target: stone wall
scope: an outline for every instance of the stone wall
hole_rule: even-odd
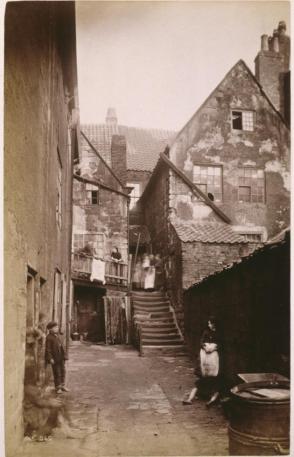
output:
[[[114,247],[118,247],[123,259],[127,264],[128,258],[128,212],[127,197],[113,191],[96,186],[90,184],[91,188],[97,189],[98,195],[98,204],[92,204],[87,195],[89,191],[87,191],[88,184],[74,179],[73,202],[73,238],[75,234],[92,233],[104,233],[104,256],[110,256]]]
[[[65,326],[66,307],[69,299],[71,227],[71,189],[73,148],[76,144],[74,125],[68,125],[73,113],[76,91],[75,24],[75,11],[73,2],[11,2],[6,5],[5,20],[5,65],[4,69],[5,111],[4,135],[5,157],[4,178],[5,208],[5,273],[4,310],[5,329],[4,340],[5,386],[5,425],[7,457],[15,455],[23,435],[22,408],[24,381],[26,326],[38,326],[39,312],[44,314],[46,323],[54,317]],[[54,283],[57,273],[60,284]]]
[[[200,337],[210,315],[216,316],[223,341],[221,352],[223,371],[224,377],[229,385],[238,382],[237,373],[252,372],[276,372],[289,377],[290,367],[290,256],[289,239],[287,242],[275,245],[266,246],[233,267],[210,277],[186,291],[184,295],[185,323],[185,335],[187,344],[194,358],[198,356],[200,348]]]
[[[183,243],[182,241],[183,282],[183,288],[187,289],[200,280],[218,271],[222,270],[225,266],[230,264],[249,254],[261,245],[253,243],[205,243],[199,242]]]
[[[182,171],[193,181],[193,166],[198,164],[221,166],[222,172],[222,198],[214,203],[231,219],[233,224],[245,227],[264,227],[270,237],[289,225],[290,172],[289,163],[290,138],[289,131],[282,119],[264,95],[244,62],[239,61],[231,70],[177,136],[170,150],[170,157],[177,167]],[[265,181],[264,189],[265,193],[265,198],[263,202],[241,202],[238,198],[238,175],[240,167],[256,168],[264,171]],[[174,190],[175,184],[171,179],[171,194],[179,194],[172,203],[173,209],[178,217],[184,220],[192,220],[210,221],[215,219],[215,214],[209,206],[203,208],[203,204],[189,193],[185,192],[180,193]],[[232,110],[245,110],[253,112],[253,131],[232,129]]]

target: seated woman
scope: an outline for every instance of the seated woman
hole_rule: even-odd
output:
[[[200,378],[195,381],[195,386],[191,391],[188,399],[183,401],[183,404],[191,404],[197,393],[201,396],[210,398],[206,404],[208,407],[215,402],[219,397],[220,386],[221,382],[220,373],[220,360],[219,356],[220,344],[220,337],[216,325],[216,321],[214,317],[210,317],[208,320],[207,328],[203,331],[200,342],[201,347],[200,352],[200,369],[201,373]]]

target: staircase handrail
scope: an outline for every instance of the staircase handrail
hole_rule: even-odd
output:
[[[172,312],[174,319],[175,324],[182,339],[184,342],[184,339],[180,326],[179,327],[176,315],[175,310],[171,304],[170,300],[169,302],[169,308],[170,312]]]

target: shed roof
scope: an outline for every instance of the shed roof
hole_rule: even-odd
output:
[[[175,220],[177,221],[172,221],[172,224],[175,229],[178,236],[182,242],[192,242],[215,243],[248,243],[244,236],[237,233],[230,225],[219,223],[185,223]]]

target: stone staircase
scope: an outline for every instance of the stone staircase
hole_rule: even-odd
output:
[[[185,351],[183,340],[180,330],[177,324],[175,315],[169,300],[166,296],[165,292],[157,291],[153,292],[137,291],[133,291],[132,295],[133,313],[135,326],[140,327],[141,331],[141,355],[153,354],[160,355],[182,355]]]

